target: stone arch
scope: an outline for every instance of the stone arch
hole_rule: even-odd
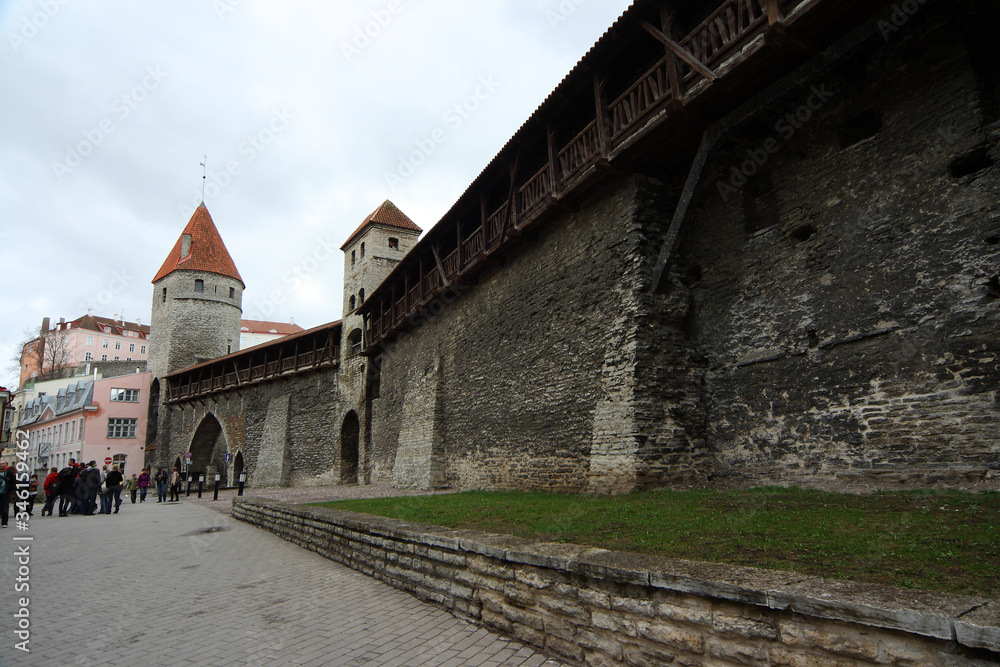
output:
[[[360,423],[357,413],[352,410],[346,415],[342,425],[341,434],[340,459],[341,482],[349,484],[358,482],[360,446]]]
[[[245,471],[245,462],[241,451],[235,455],[233,466],[233,477],[231,486],[239,483],[240,474]]]
[[[227,439],[221,424],[213,414],[208,413],[200,422],[192,438],[189,450],[192,454],[189,469],[193,474],[206,473],[205,481],[214,480],[214,474],[218,473],[222,475],[221,484],[227,485],[227,468],[224,457],[228,450]]]

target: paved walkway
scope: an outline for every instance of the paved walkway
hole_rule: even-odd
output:
[[[19,531],[14,520],[0,532],[0,666],[39,665],[220,666],[239,665],[557,665],[527,647],[460,620],[434,606],[197,503],[156,504],[155,498],[142,504],[123,503],[120,515],[41,519],[38,506],[27,531]],[[19,597],[28,597],[30,655],[14,648]],[[29,545],[30,592],[14,592],[19,565],[14,551]],[[32,536],[33,541],[17,542],[14,537]]]

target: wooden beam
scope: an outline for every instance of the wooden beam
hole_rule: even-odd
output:
[[[605,93],[605,88],[604,81],[596,71],[593,80],[596,115],[596,121],[600,145],[599,154],[602,158],[607,158],[609,154],[610,140],[610,126],[607,101]]]
[[[714,82],[717,78],[713,71],[678,43],[663,33],[658,29],[647,21],[642,21],[641,26],[654,37],[660,41],[677,56],[688,64],[696,71],[709,80]]]
[[[683,91],[680,84],[680,78],[676,61],[677,55],[664,44],[667,57],[666,67],[672,94],[672,99],[675,105],[679,107],[683,99]],[[667,36],[673,36],[673,15],[665,5],[661,10],[661,25],[663,34]]]
[[[779,0],[766,0],[769,25],[773,26],[783,21],[784,19],[784,15],[779,4]]]
[[[436,243],[431,245],[432,253],[444,287],[450,287],[451,284],[447,277],[442,261],[440,257],[438,244]]]

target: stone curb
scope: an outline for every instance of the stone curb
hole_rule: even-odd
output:
[[[1000,601],[827,579],[788,572],[673,559],[566,544],[537,542],[518,537],[457,530],[365,514],[249,498],[233,500],[234,517],[238,518],[240,505],[283,511],[299,522],[304,518],[329,523],[377,536],[507,560],[513,563],[549,568],[621,584],[632,584],[732,601],[823,618],[912,633],[1000,652]]]

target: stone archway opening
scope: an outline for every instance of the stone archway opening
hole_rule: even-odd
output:
[[[360,423],[356,412],[350,411],[346,416],[343,423],[341,433],[341,454],[340,458],[341,468],[341,483],[352,484],[358,483],[360,431]]]
[[[221,474],[220,484],[227,486],[227,472],[224,458],[227,449],[221,425],[213,415],[209,414],[201,422],[195,432],[189,450],[192,455],[190,462],[189,471],[196,476],[192,479],[197,480],[197,475],[204,473],[206,485],[214,483],[214,474]]]
[[[241,474],[245,472],[245,466],[242,452],[238,452],[234,460],[233,471],[233,483],[234,485],[239,483]]]

